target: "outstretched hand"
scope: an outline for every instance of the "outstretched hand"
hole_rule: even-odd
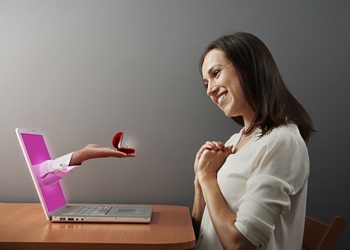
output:
[[[84,161],[97,158],[101,158],[112,157],[117,158],[136,157],[135,153],[130,153],[128,154],[114,149],[109,147],[101,147],[95,144],[90,144],[85,147],[84,148],[73,153],[71,160],[69,165],[79,165],[83,163]]]

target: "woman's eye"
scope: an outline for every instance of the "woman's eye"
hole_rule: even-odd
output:
[[[213,76],[216,77],[217,77],[217,75],[221,72],[219,71],[221,70],[217,69],[213,71]]]

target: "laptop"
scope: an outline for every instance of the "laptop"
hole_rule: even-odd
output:
[[[34,129],[27,129],[17,128],[16,131],[17,136],[33,181],[46,217],[48,221],[55,222],[100,222],[123,223],[150,223],[152,215],[152,206],[144,205],[101,205],[97,204],[89,205],[72,205],[67,203],[63,189],[60,182],[50,186],[46,186],[40,185],[39,181],[36,176],[34,171],[34,167],[38,167],[41,163],[51,159],[49,152],[43,133]]]

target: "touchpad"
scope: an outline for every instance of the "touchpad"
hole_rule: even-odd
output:
[[[118,211],[116,212],[121,213],[144,213],[145,211],[145,209],[141,208],[134,209],[130,208],[121,208],[116,210]]]
[[[142,207],[115,207],[107,214],[110,216],[134,216],[132,215],[138,216],[143,215],[146,211],[146,209]]]
[[[127,213],[135,213],[135,211],[136,209],[122,208],[118,209],[117,208],[116,212]]]

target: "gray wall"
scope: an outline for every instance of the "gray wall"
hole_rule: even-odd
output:
[[[201,0],[185,1],[129,1],[0,1],[0,122],[1,126],[0,163],[0,202],[39,202],[14,133],[15,127],[36,128],[46,132],[53,158],[78,149],[89,143],[111,146],[111,137],[118,131],[125,131],[124,144],[137,148],[137,159],[108,159],[92,160],[64,179],[64,188],[69,191],[69,202],[144,203],[177,204],[191,207],[193,192],[193,163],[196,152],[206,140],[225,140],[239,128],[218,109],[206,96],[199,73],[197,62],[205,46],[212,40],[225,33],[233,31],[248,31],[260,37],[272,51],[287,85],[310,113],[319,132],[313,136],[308,146],[312,165],[309,189],[308,214],[326,222],[334,215],[342,215],[350,220],[349,189],[349,106],[349,64],[350,52],[349,15],[350,5],[349,1],[205,1]],[[350,245],[348,225],[336,248],[343,249]]]

